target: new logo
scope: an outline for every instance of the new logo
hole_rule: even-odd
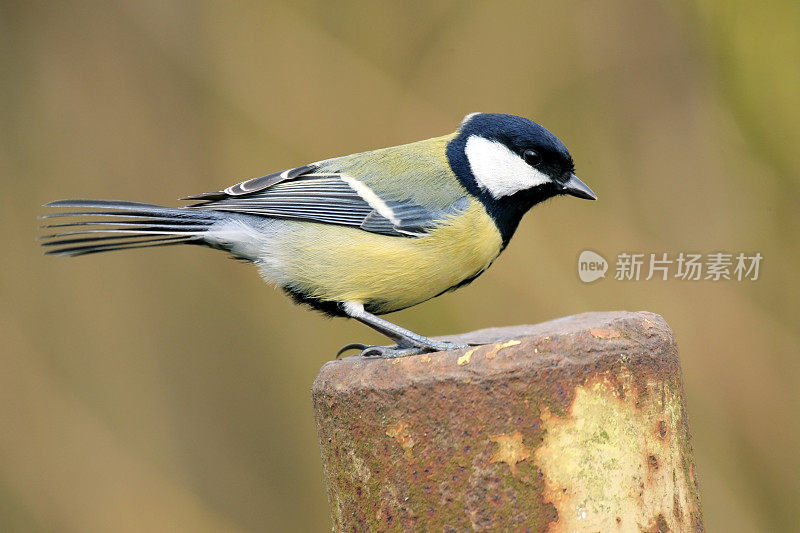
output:
[[[608,262],[600,255],[590,250],[586,250],[580,253],[578,260],[578,275],[582,282],[589,283],[605,277],[608,268]]]

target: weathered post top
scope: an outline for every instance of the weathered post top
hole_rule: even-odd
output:
[[[336,531],[420,530],[646,531],[702,531],[700,502],[685,410],[677,349],[671,330],[659,315],[645,312],[586,313],[535,325],[482,330],[451,338],[488,344],[464,350],[393,359],[368,359],[357,356],[324,364],[312,390],[333,525]]]

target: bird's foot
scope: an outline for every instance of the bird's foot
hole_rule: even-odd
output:
[[[351,343],[341,348],[336,355],[337,359],[345,352],[351,350],[359,350],[362,357],[379,358],[396,358],[419,354],[425,352],[424,348],[416,347],[400,347],[396,345],[392,346],[377,346],[367,345],[360,343]]]
[[[370,358],[384,358],[391,359],[404,357],[424,353],[425,350],[419,347],[413,347],[403,348],[396,346],[365,346],[360,353],[361,357]]]
[[[388,358],[398,358],[430,352],[445,351],[467,348],[469,346],[446,341],[435,341],[429,340],[422,346],[407,346],[403,345],[385,346],[374,346],[357,343],[352,343],[341,348],[337,354],[337,359],[346,351],[354,349],[360,350],[361,357]]]

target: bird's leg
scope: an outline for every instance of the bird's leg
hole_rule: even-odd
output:
[[[415,333],[390,322],[364,310],[363,304],[355,302],[347,302],[342,305],[343,311],[350,317],[355,319],[397,342],[397,346],[372,346],[353,344],[344,347],[338,354],[347,349],[360,348],[362,356],[373,356],[389,358],[395,358],[427,352],[452,350],[468,347],[453,342],[433,340]]]

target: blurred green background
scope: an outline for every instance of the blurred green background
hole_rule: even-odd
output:
[[[519,3],[478,1],[380,3],[311,1],[230,3],[142,0],[135,2],[3,2],[0,6],[1,73],[0,152],[5,250],[0,261],[0,528],[5,531],[323,531],[330,528],[308,389],[317,371],[345,342],[381,340],[356,322],[327,319],[297,307],[261,281],[254,269],[207,250],[176,247],[66,260],[42,256],[35,217],[48,200],[75,197],[123,199],[177,205],[173,199],[322,158],[450,133],[468,111],[508,112],[535,118],[565,141],[575,158],[579,176],[599,194],[600,202],[557,199],[529,213],[504,256],[475,284],[389,318],[428,335],[539,321],[590,310],[645,309],[663,314],[677,334],[708,531],[789,531],[800,522],[800,306],[798,272],[800,257],[800,4],[795,1],[646,2],[626,0]],[[617,281],[579,282],[576,258],[586,248],[614,259],[619,252],[760,252],[764,257],[759,281]]]

